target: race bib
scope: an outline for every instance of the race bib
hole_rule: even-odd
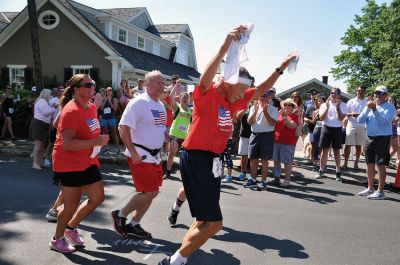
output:
[[[111,112],[111,108],[109,107],[105,108],[103,110],[104,115],[105,114],[110,114]]]
[[[179,124],[178,126],[178,130],[181,132],[186,132],[187,129],[186,126]]]
[[[14,111],[14,109],[13,108],[9,108],[9,112],[11,115]]]
[[[215,178],[219,178],[221,176],[222,172],[222,162],[219,157],[213,159],[213,165],[212,170],[214,177]]]
[[[92,154],[91,152],[90,158],[95,158],[99,153],[101,149],[101,146],[94,146],[93,149]]]

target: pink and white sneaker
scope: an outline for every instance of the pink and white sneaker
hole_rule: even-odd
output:
[[[64,236],[67,238],[71,245],[76,246],[82,246],[84,243],[82,239],[79,235],[78,233],[78,229],[76,228],[72,230],[68,229],[65,229]]]
[[[54,237],[52,237],[50,242],[49,243],[49,247],[54,250],[63,253],[67,253],[74,252],[76,249],[68,243],[65,237],[63,237],[58,240],[54,239]]]

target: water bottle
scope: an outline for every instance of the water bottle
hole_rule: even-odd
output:
[[[287,69],[288,73],[293,73],[295,72],[297,68],[297,64],[299,60],[299,53],[297,49],[295,49],[292,54],[296,56],[291,60],[291,62],[289,64]]]

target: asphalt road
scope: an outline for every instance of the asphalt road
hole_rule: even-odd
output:
[[[269,187],[268,191],[253,191],[242,188],[242,183],[222,184],[221,202],[224,218],[224,228],[189,259],[189,264],[245,265],[276,264],[400,264],[400,193],[393,191],[386,191],[387,200],[381,201],[371,201],[356,194],[365,187],[360,182],[365,179],[363,171],[349,171],[344,174],[345,183],[339,183],[330,178],[318,180],[313,179],[315,173],[306,168],[295,167],[293,186],[287,188]],[[35,171],[30,169],[31,161],[27,158],[11,158],[4,155],[0,155],[0,254],[0,264],[155,264],[167,254],[173,253],[179,247],[181,240],[192,220],[187,204],[184,205],[178,219],[177,226],[170,228],[166,218],[169,209],[181,184],[177,175],[171,180],[165,181],[159,195],[142,221],[142,226],[153,234],[154,239],[147,241],[131,239],[123,239],[112,230],[109,215],[112,210],[122,207],[130,198],[134,191],[127,167],[108,164],[101,167],[105,183],[106,201],[79,226],[87,247],[72,254],[62,254],[49,250],[48,243],[55,230],[55,224],[46,222],[45,216],[59,189],[51,183],[51,170]],[[388,181],[393,183],[393,178],[389,176]]]

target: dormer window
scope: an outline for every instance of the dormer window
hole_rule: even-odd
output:
[[[60,19],[57,13],[53,11],[49,10],[46,10],[39,15],[38,20],[39,25],[44,29],[49,30],[54,29],[59,23]]]
[[[127,43],[127,32],[124,30],[123,29],[119,29],[118,34],[118,38],[119,42],[126,43]]]
[[[137,45],[138,49],[144,50],[145,48],[145,41],[144,37],[140,36],[138,36],[137,41]]]

